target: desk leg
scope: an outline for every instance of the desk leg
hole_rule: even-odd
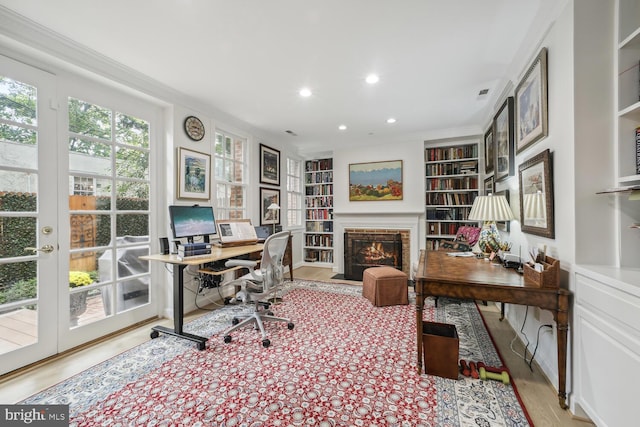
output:
[[[185,265],[179,264],[174,264],[173,279],[173,300],[174,322],[174,330],[163,326],[153,326],[151,334],[151,338],[157,338],[160,332],[170,335],[190,340],[197,343],[198,350],[204,350],[208,339],[196,335],[183,332],[184,302],[184,297],[183,282]]]
[[[566,380],[567,346],[568,320],[569,296],[565,294],[560,294],[558,297],[558,309],[555,313],[555,319],[557,326],[557,346],[558,368],[558,394],[559,404],[562,409],[567,409],[566,396]]]
[[[422,348],[423,344],[422,324],[424,299],[422,283],[419,280],[415,282],[416,302],[416,329],[417,337],[416,335],[417,349],[417,370],[418,374],[422,374],[423,356]]]

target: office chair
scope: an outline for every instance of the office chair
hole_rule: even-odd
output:
[[[263,325],[263,321],[273,321],[286,322],[289,330],[294,329],[294,324],[288,319],[274,316],[270,309],[270,304],[267,299],[274,294],[283,281],[283,267],[282,262],[289,238],[290,231],[283,231],[269,236],[265,241],[261,261],[231,259],[224,264],[228,267],[242,266],[248,269],[249,273],[229,283],[241,282],[241,289],[232,300],[255,304],[253,314],[243,318],[233,317],[232,326],[226,333],[224,337],[224,343],[230,343],[232,339],[231,332],[248,324],[255,324],[262,334],[262,347],[269,347],[270,343]]]

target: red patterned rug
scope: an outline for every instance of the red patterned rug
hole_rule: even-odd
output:
[[[416,373],[415,306],[374,307],[359,295],[360,287],[297,281],[289,284],[282,303],[271,307],[276,315],[292,318],[296,327],[289,331],[284,323],[266,323],[272,346],[262,348],[260,334],[250,327],[235,331],[231,343],[223,344],[224,324],[245,308],[229,306],[206,316],[190,328],[192,332],[215,330],[204,352],[173,337],[162,336],[131,351],[102,367],[102,375],[88,372],[29,399],[23,403],[71,403],[71,426],[141,425],[179,426],[517,426],[530,424],[513,388],[495,381],[483,382],[460,376],[457,381]],[[456,324],[460,338],[460,357],[493,365],[501,364],[475,305],[470,302],[457,303],[440,299],[437,310],[430,302],[425,309],[425,319]],[[127,379],[114,386],[104,378],[118,377],[117,368]],[[149,356],[145,365],[139,355],[155,353],[157,360]]]

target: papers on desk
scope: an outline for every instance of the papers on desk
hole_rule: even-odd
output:
[[[448,252],[447,254],[448,256],[457,257],[475,257],[475,254],[472,252]]]

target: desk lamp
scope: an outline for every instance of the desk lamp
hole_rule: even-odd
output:
[[[501,238],[495,224],[496,221],[507,221],[515,219],[512,211],[505,197],[501,195],[494,195],[490,193],[489,195],[476,197],[468,217],[469,220],[483,221],[483,225],[479,237],[478,244],[481,250],[485,253],[497,252],[502,249],[504,245],[501,241]]]
[[[267,207],[267,210],[270,211],[271,215],[270,214],[272,221],[273,219],[273,225],[272,234],[275,234],[276,221],[276,217],[277,211],[281,209],[280,208],[278,204],[274,203],[273,203]]]

